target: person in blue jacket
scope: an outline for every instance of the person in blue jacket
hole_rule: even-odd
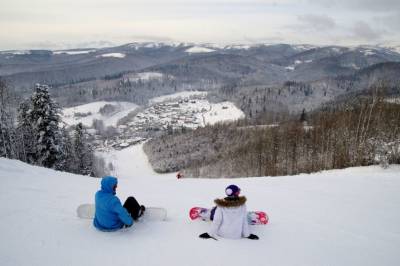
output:
[[[110,176],[104,176],[101,181],[101,189],[95,193],[95,215],[93,223],[96,228],[103,231],[114,231],[126,227],[132,226],[133,222],[139,218],[145,211],[145,207],[139,204],[134,197],[128,197],[123,206],[116,195],[116,191],[118,182],[116,177]]]

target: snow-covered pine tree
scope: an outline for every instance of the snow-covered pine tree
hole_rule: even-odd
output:
[[[55,169],[62,170],[68,172],[74,172],[75,168],[75,159],[74,148],[72,139],[70,135],[70,130],[68,130],[68,129],[64,127],[60,129],[61,132],[61,136],[62,140],[60,146],[61,156],[59,160],[57,161]]]
[[[36,140],[34,137],[34,131],[30,116],[31,104],[30,98],[27,100],[23,101],[20,105],[18,109],[17,126],[17,133],[18,131],[17,137],[18,141],[17,143],[19,154],[18,158],[22,161],[26,162],[30,164],[35,164],[36,152]]]
[[[93,151],[87,140],[84,127],[83,127],[82,123],[78,123],[75,127],[74,134],[74,146],[75,168],[75,172],[79,174],[86,175],[93,175],[93,160],[94,156]]]
[[[50,168],[55,168],[62,155],[60,147],[62,139],[59,126],[60,118],[59,114],[60,110],[58,106],[51,98],[49,92],[49,87],[45,85],[36,84],[35,91],[31,98],[31,103],[32,105],[29,114],[35,135],[36,147],[35,162],[39,165]]]

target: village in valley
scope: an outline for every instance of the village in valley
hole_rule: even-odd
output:
[[[117,149],[121,149],[138,143],[167,131],[173,132],[171,131],[190,129],[194,129],[200,126],[204,126],[205,122],[203,114],[211,110],[211,106],[205,98],[195,99],[184,98],[185,99],[172,102],[158,103],[151,106],[134,116],[132,120],[126,124],[121,124],[117,126],[117,130],[119,133],[116,137],[107,141],[107,145]]]
[[[184,131],[223,121],[243,118],[244,114],[232,102],[210,103],[207,99],[205,93],[178,93],[175,97],[165,98],[166,97],[155,98],[145,107],[139,107],[128,109],[123,110],[125,105],[118,102],[103,102],[95,108],[91,107],[84,107],[86,110],[81,110],[79,106],[75,107],[74,111],[64,111],[63,121],[68,121],[69,125],[76,124],[85,118],[83,114],[92,115],[97,112],[98,113],[107,106],[114,106],[110,112],[90,121],[90,117],[86,117],[86,128],[95,150],[107,150],[111,148],[119,150],[142,142],[148,139],[164,134],[169,134],[178,131]],[[113,117],[113,123],[106,122]],[[119,118],[117,121],[115,117]]]

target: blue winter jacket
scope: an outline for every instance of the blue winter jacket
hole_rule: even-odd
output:
[[[101,190],[97,191],[95,197],[95,215],[93,223],[96,228],[103,231],[113,231],[117,230],[121,228],[125,225],[131,226],[133,223],[133,219],[127,211],[122,205],[113,188],[117,183],[117,178],[111,176],[107,176],[102,178],[101,185]]]

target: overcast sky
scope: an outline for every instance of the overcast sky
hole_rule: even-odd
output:
[[[370,44],[400,45],[400,0],[248,0],[72,0],[0,0],[0,50],[38,48],[71,48],[81,46],[94,46],[112,44],[119,44],[137,41],[165,41],[211,43],[302,43],[327,45],[332,44],[347,45]]]

